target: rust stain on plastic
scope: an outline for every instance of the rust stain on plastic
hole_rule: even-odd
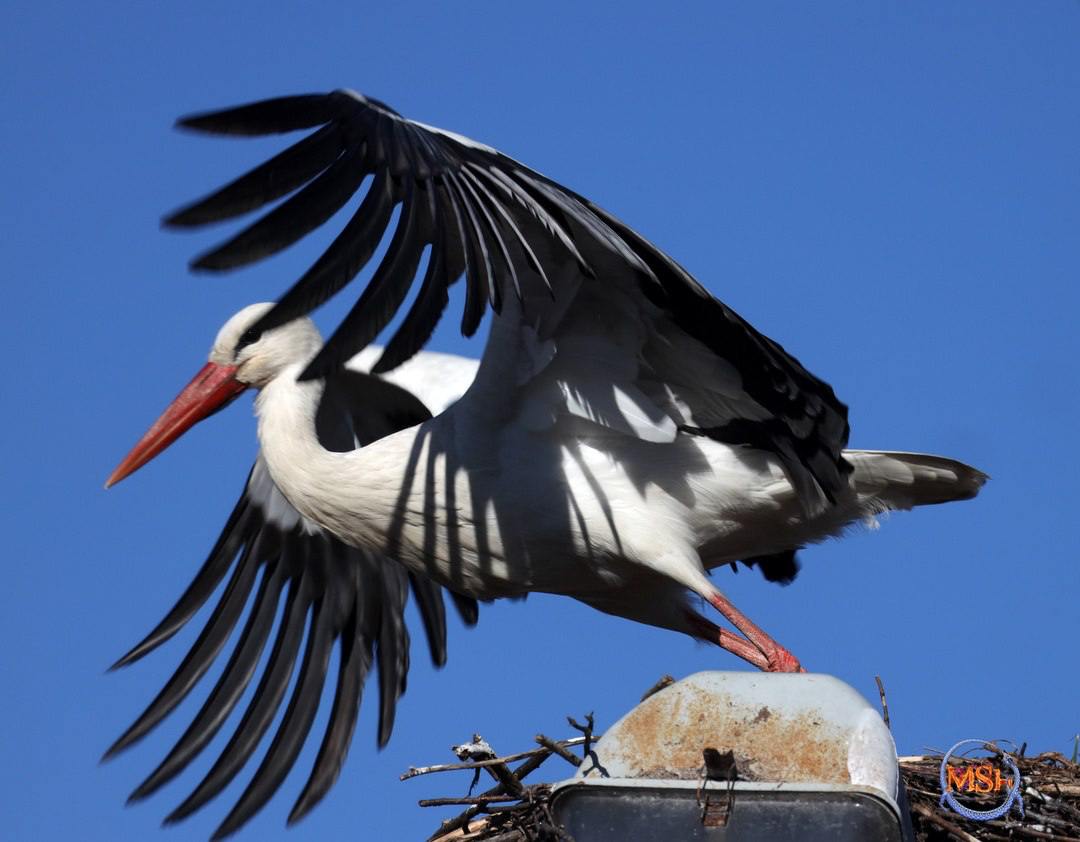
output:
[[[630,713],[619,728],[618,739],[611,745],[600,744],[601,760],[607,757],[625,767],[629,777],[699,778],[703,767],[702,752],[705,747],[734,751],[740,780],[849,783],[847,736],[840,728],[828,724],[813,710],[792,716],[771,709],[758,703],[750,705],[694,687],[684,687],[655,694]]]

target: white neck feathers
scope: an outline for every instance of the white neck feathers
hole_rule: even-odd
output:
[[[383,543],[402,477],[385,475],[394,464],[366,448],[349,452],[333,452],[324,448],[317,437],[315,420],[324,387],[323,380],[296,381],[304,365],[296,364],[286,368],[260,391],[255,403],[260,443],[273,480],[288,500],[301,514],[349,543],[356,544],[358,540],[373,549]]]

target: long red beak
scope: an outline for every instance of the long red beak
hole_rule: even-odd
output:
[[[249,386],[235,379],[236,366],[226,366],[208,362],[175,399],[107,479],[104,488],[109,488],[141,467],[165,449],[192,426],[225,406]]]

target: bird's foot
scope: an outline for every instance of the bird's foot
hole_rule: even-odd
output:
[[[760,634],[757,641],[752,641],[740,635],[719,627],[710,621],[693,611],[687,611],[687,617],[694,637],[717,645],[741,658],[765,672],[805,672],[798,659],[787,649],[766,636],[763,641]]]
[[[720,591],[715,591],[707,597],[709,602],[743,634],[742,638],[725,631],[720,633],[719,644],[767,672],[805,672],[798,659],[787,649],[778,643],[742,613]]]
[[[718,630],[717,642],[724,648],[741,657],[765,672],[781,672],[788,673],[807,672],[790,650],[769,638],[750,641],[724,630]]]
[[[806,671],[801,665],[799,661],[789,650],[782,646],[774,643],[774,647],[771,651],[764,653],[766,660],[766,665],[763,669],[768,672],[784,672],[793,673],[800,672],[805,673]]]

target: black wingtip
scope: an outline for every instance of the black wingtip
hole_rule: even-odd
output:
[[[133,738],[129,729],[109,746],[100,759],[99,763],[103,764],[111,760],[135,742],[137,741],[137,737]]]
[[[243,821],[238,822],[232,819],[230,814],[214,832],[210,838],[211,842],[217,842],[233,835],[239,830],[243,823]]]
[[[190,797],[166,816],[162,821],[162,827],[168,827],[179,823],[194,813],[197,808],[189,805]]]
[[[392,735],[396,713],[396,706],[397,700],[404,692],[403,687],[396,697],[381,700],[381,706],[379,717],[377,739],[377,749],[381,751],[387,746]]]
[[[219,273],[228,271],[243,265],[243,260],[239,261],[227,254],[222,255],[223,249],[215,249],[199,255],[189,262],[189,268],[192,272],[201,273]]]
[[[210,837],[211,841],[222,840],[234,835],[262,808],[268,798],[273,795],[275,788],[271,790],[266,799],[261,799],[254,805],[247,803],[243,795]]]
[[[477,625],[479,617],[479,606],[476,600],[470,597],[466,597],[451,591],[450,593],[456,609],[460,618],[465,625],[470,628]]]
[[[141,802],[155,793],[177,773],[175,771],[172,775],[162,772],[168,769],[167,764],[162,764],[136,787],[128,797],[126,802],[128,806]]]
[[[163,216],[160,221],[160,228],[165,230],[174,229],[187,229],[200,226],[205,223],[197,217],[193,210],[193,206],[183,206]]]
[[[162,820],[161,825],[162,828],[172,827],[182,821],[183,817],[178,817],[171,813]]]
[[[130,807],[142,801],[150,795],[154,791],[145,789],[146,781],[130,793],[125,803],[125,806]]]
[[[296,803],[291,810],[287,818],[286,823],[287,828],[291,828],[308,815],[311,810],[318,802],[319,798],[302,797]]]
[[[324,124],[340,116],[342,103],[341,97],[333,94],[303,94],[262,100],[220,110],[208,111],[181,116],[175,123],[177,129],[215,135],[256,136],[289,132]]]
[[[214,116],[219,112],[215,111],[202,111],[182,115],[176,118],[174,124],[174,128],[178,130],[183,130],[196,131],[205,130],[205,125],[210,121],[207,119]]]
[[[380,699],[380,708],[376,743],[378,751],[385,749],[392,735],[396,711],[396,704],[401,692],[395,697]]]
[[[205,131],[200,129],[199,124],[199,119],[202,115],[198,114],[182,115],[176,119],[173,125],[174,129],[179,131],[196,132]]]
[[[228,135],[253,136],[266,133],[245,127],[242,121],[237,121],[234,115],[238,112],[242,112],[243,107],[221,111],[204,112],[182,115],[174,123],[174,129],[182,132],[209,135],[230,136]]]
[[[129,650],[114,662],[106,669],[105,674],[110,674],[126,667],[141,659],[145,655],[155,647],[149,645],[149,640],[144,640]]]
[[[106,670],[106,674],[112,673],[139,661],[171,637],[175,629],[163,628],[166,622],[162,623],[115,661]]]

